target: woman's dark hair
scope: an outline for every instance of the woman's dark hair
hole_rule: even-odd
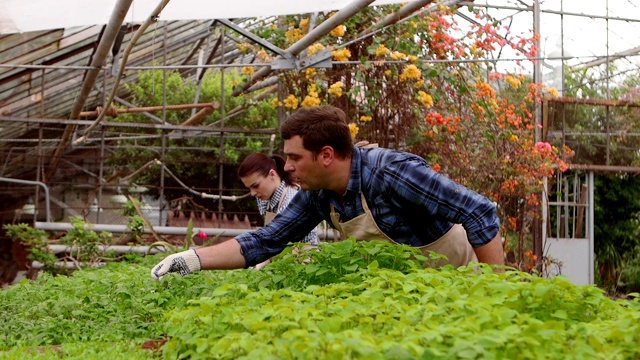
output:
[[[275,170],[282,180],[289,185],[292,185],[292,180],[289,173],[284,170],[285,163],[285,159],[278,155],[269,156],[262,153],[254,153],[249,155],[243,160],[238,169],[238,177],[244,177],[254,173],[258,173],[266,177],[269,174],[270,170]]]
[[[332,106],[326,105],[317,107],[301,108],[291,115],[286,120],[281,126],[280,130],[282,139],[287,140],[296,135],[301,136],[304,149],[311,151],[315,155],[319,154],[324,146],[332,146],[337,157],[342,159],[351,158],[353,151],[353,140],[347,123],[346,114],[340,109]]]

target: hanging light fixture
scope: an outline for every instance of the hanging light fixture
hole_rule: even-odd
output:
[[[133,186],[129,187],[128,190],[131,193],[144,193],[148,191],[149,189],[143,186],[138,186],[140,185],[133,184]]]
[[[101,212],[102,210],[98,205],[98,201],[95,197],[92,203],[89,207],[89,210],[92,212]]]
[[[35,205],[32,197],[29,197],[29,198],[22,208],[22,214],[29,215],[35,215],[36,207]]]
[[[117,189],[117,194],[114,195],[110,197],[110,202],[114,204],[120,204],[118,205],[125,204],[128,200],[128,198],[124,195],[121,192],[121,190],[119,186]]]

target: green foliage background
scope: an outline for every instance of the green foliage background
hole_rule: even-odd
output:
[[[640,224],[638,220],[640,213],[640,177],[633,173],[615,172],[596,172],[595,177],[595,201],[594,218],[596,269],[596,283],[610,291],[636,291],[640,289],[640,251]],[[636,107],[619,106],[613,107],[568,104],[554,107],[556,123],[551,125],[551,129],[560,130],[564,124],[565,137],[550,138],[552,143],[559,145],[564,141],[576,152],[570,162],[584,164],[627,166],[637,166],[640,162],[640,137],[632,135],[640,131],[640,110]],[[607,73],[601,70],[565,68],[566,96],[593,99],[618,99],[638,102],[640,98],[640,75],[628,73],[620,85],[607,88],[605,84],[599,80],[614,75],[618,70],[613,64]],[[607,132],[612,133],[610,137],[604,136]]]
[[[183,277],[172,273],[159,282],[150,278],[149,270],[159,259],[159,255],[143,258],[131,256],[127,262],[113,263],[102,269],[77,271],[68,277],[44,275],[36,281],[20,283],[0,291],[0,359],[26,358],[41,359],[98,359],[102,358],[159,359],[189,358],[194,359],[416,359],[490,359],[509,358],[532,359],[632,359],[640,356],[640,305],[636,293],[628,300],[612,300],[595,286],[575,286],[563,277],[547,279],[516,271],[496,273],[488,267],[424,269],[415,249],[382,242],[359,242],[349,239],[343,242],[324,244],[320,250],[293,256],[290,248],[262,270],[204,271]],[[143,350],[141,345],[148,340],[166,341],[159,351]],[[303,264],[304,258],[310,258],[312,263]]]
[[[236,164],[251,152],[269,152],[269,134],[258,137],[241,132],[225,133],[223,137],[219,133],[194,131],[191,135],[172,137],[170,131],[163,132],[166,138],[163,152],[162,130],[151,130],[140,127],[128,129],[129,137],[136,135],[140,138],[118,140],[118,145],[106,162],[113,172],[120,171],[125,174],[132,173],[155,159],[162,161],[169,171],[190,188],[204,193],[219,193],[219,176],[223,177],[224,195],[242,195],[246,192],[236,176]],[[277,126],[277,111],[266,102],[255,102],[243,96],[231,96],[233,85],[243,80],[243,76],[237,69],[224,71],[224,79],[221,71],[209,71],[205,73],[200,86],[199,103],[222,103],[227,114],[236,107],[248,105],[244,111],[225,117],[224,127],[240,130],[267,129],[274,133]],[[125,85],[131,94],[132,102],[141,107],[154,106],[165,103],[169,105],[194,103],[197,85],[191,78],[185,78],[177,71],[140,71],[138,81]],[[210,201],[195,197],[171,176],[165,173],[163,193],[164,197],[171,200],[187,196],[192,198],[193,203],[210,208],[215,207]],[[162,173],[161,166],[153,165],[131,180],[137,183],[149,185],[151,195],[159,196]],[[166,110],[165,117],[167,124],[180,125],[190,118],[192,109],[184,110]],[[113,120],[126,123],[155,124],[153,120],[139,113],[124,113]],[[221,127],[222,109],[217,108],[197,125]],[[255,200],[245,199],[232,204],[231,211],[255,211]],[[163,111],[150,112],[159,118],[163,118]],[[112,133],[107,135],[117,138],[120,133]],[[221,144],[224,150],[221,154]],[[223,99],[222,88],[225,92]]]

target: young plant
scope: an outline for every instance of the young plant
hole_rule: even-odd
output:
[[[14,225],[8,224],[3,226],[8,236],[14,241],[19,241],[27,247],[29,253],[28,256],[28,260],[37,261],[43,264],[43,270],[48,271],[53,271],[55,262],[59,260],[57,257],[48,247],[48,234],[44,231],[35,229],[24,223]]]
[[[124,216],[127,216],[128,218],[127,230],[129,231],[131,240],[135,242],[140,242],[144,233],[144,229],[145,223],[143,218],[139,216],[136,210],[136,206],[133,205],[135,201],[139,207],[140,204],[138,200],[134,198],[130,198],[122,207]]]
[[[80,263],[86,263],[85,266],[92,267],[105,260],[112,257],[110,253],[105,253],[100,249],[99,245],[112,245],[112,234],[108,232],[102,232],[99,234],[92,230],[90,224],[84,222],[83,218],[77,217],[71,218],[72,228],[65,235],[60,238],[60,242],[70,248],[71,250],[65,259],[69,260],[76,264],[76,269],[80,269],[84,266]]]

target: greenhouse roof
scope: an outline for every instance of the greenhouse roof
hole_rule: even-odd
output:
[[[26,178],[35,171],[23,164],[34,144],[45,144],[44,154],[68,147],[72,132],[67,130],[90,126],[93,120],[82,120],[82,113],[93,111],[103,104],[110,90],[117,89],[112,103],[119,106],[134,107],[124,85],[136,81],[141,69],[178,69],[184,77],[197,80],[204,68],[252,65],[261,76],[253,76],[249,84],[234,95],[273,85],[276,63],[260,63],[254,55],[238,52],[238,45],[245,42],[257,45],[276,58],[285,58],[290,69],[301,69],[300,60],[308,46],[327,35],[332,29],[371,6],[402,3],[394,0],[332,0],[300,1],[270,0],[239,0],[228,2],[193,0],[170,1],[132,0],[2,0],[0,4],[0,152],[3,164],[0,176]],[[635,30],[640,22],[637,1],[614,2],[565,0],[540,2],[541,65],[542,81],[551,81],[561,66],[599,66],[619,57],[626,68],[637,71],[640,48],[640,34]],[[513,33],[532,32],[534,22],[534,0],[497,0],[477,2],[454,0],[412,0],[371,21],[370,30],[391,29],[394,24],[426,11],[436,11],[441,3],[456,7],[460,23],[473,24],[475,20],[469,6],[485,7],[496,19],[508,19]],[[286,49],[278,48],[258,36],[259,30],[272,25],[278,16],[293,14],[313,14],[336,10],[336,16],[318,24],[297,43]],[[350,33],[347,28],[347,34],[336,46],[359,41],[363,34]],[[534,62],[526,62],[532,71]]]
[[[138,23],[144,21],[160,3],[167,3],[157,20],[163,21],[224,19],[289,15],[339,10],[353,2],[346,0],[325,0],[303,1],[273,0],[240,0],[232,1],[188,0],[161,1],[155,0],[137,0],[132,2],[125,18],[125,23]],[[29,1],[19,0],[4,0],[0,5],[0,34],[5,34],[63,28],[107,24],[112,12],[119,2],[115,0],[33,0]],[[370,6],[397,3],[409,3],[417,0],[402,1],[394,0],[378,0],[371,3]]]

